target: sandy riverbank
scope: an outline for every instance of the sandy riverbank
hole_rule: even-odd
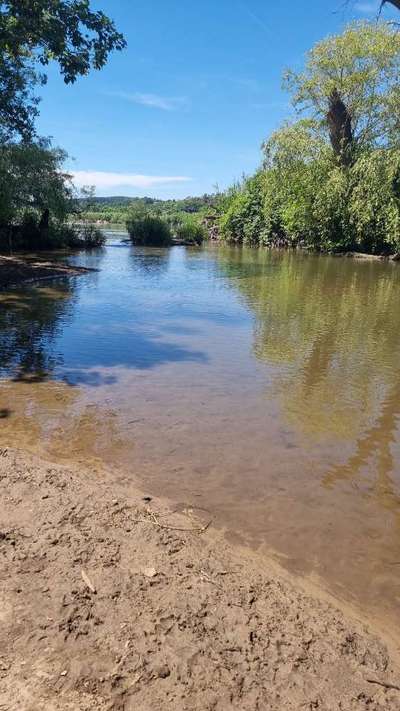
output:
[[[400,668],[382,641],[357,622],[320,599],[306,594],[268,563],[231,547],[209,524],[207,512],[193,511],[182,505],[174,507],[161,500],[145,501],[144,494],[111,473],[54,466],[15,449],[0,450],[1,513],[0,518],[0,708],[9,711],[165,710],[258,709],[282,710],[319,709],[362,710],[400,709]]]
[[[73,266],[34,257],[30,257],[0,256],[0,289],[2,289],[23,283],[63,276],[70,276],[82,274],[90,272],[95,270],[88,268]]]

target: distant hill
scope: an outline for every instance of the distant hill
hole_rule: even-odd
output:
[[[211,204],[214,200],[215,196],[206,194],[202,196],[191,197],[189,196],[183,199],[169,199],[165,200],[149,197],[139,197],[117,196],[85,198],[86,197],[78,198],[78,202],[91,204],[89,206],[98,205],[103,207],[108,206],[112,207],[138,203],[150,205],[172,205],[186,207],[188,208],[193,207],[199,208]]]
[[[89,202],[104,205],[118,205],[127,204],[131,202],[139,199],[140,198],[135,198],[124,196],[111,196],[107,197],[96,197],[90,200]],[[83,202],[87,201],[87,198],[79,198],[78,201]]]

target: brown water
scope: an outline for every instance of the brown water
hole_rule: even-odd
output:
[[[118,467],[126,477],[136,475],[147,490],[211,509],[217,522],[244,542],[272,553],[290,570],[313,579],[395,629],[400,606],[400,267],[394,264],[230,248],[147,250],[123,246],[116,237],[111,238],[106,249],[93,255],[77,255],[75,261],[100,267],[100,273],[17,289],[0,295],[0,351],[2,380],[0,386],[0,441],[27,446],[57,459],[91,461]]]

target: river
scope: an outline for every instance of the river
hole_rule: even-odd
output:
[[[231,538],[273,556],[290,571],[307,578],[389,626],[397,623],[400,600],[400,265],[285,252],[224,247],[152,249],[132,247],[122,240],[124,233],[109,233],[106,248],[92,253],[77,253],[68,261],[99,269],[91,274],[29,285],[0,293],[0,442],[29,448],[57,461],[82,461],[115,468],[116,476],[137,477],[145,490],[206,509]]]

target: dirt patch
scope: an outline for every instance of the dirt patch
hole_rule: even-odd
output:
[[[151,499],[111,473],[51,465],[16,450],[4,449],[0,452],[0,485],[2,504],[0,519],[0,709],[9,711],[76,710],[156,711],[167,708],[181,711],[238,709],[245,710],[339,709],[343,711],[400,709],[400,672],[399,668],[382,641],[324,601],[306,595],[265,561],[232,548],[211,528],[208,512]]]
[[[6,288],[12,286],[25,282],[29,282],[62,276],[77,275],[95,271],[95,269],[80,267],[27,257],[12,257],[0,256],[0,289]]]

